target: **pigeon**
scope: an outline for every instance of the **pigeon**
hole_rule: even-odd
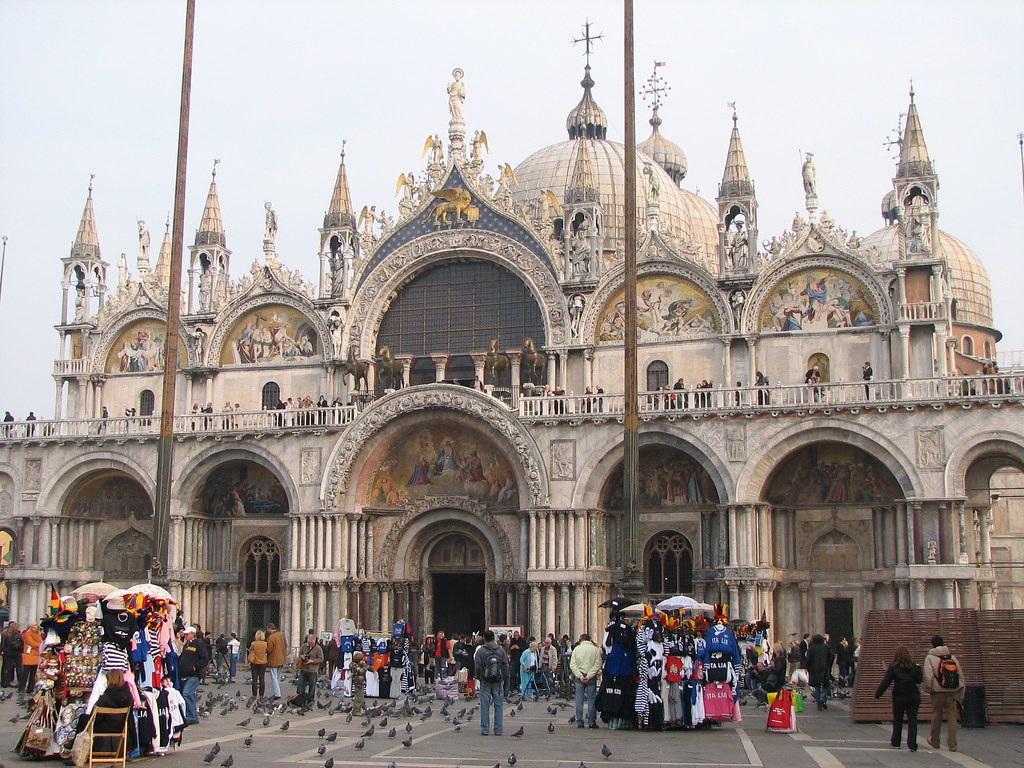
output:
[[[405,729],[406,733],[411,733],[412,729],[413,731],[413,725],[412,727],[411,723],[407,722]]]
[[[326,745],[323,745],[323,744],[318,747],[317,752],[318,756],[323,756],[325,753],[327,749]]]
[[[238,727],[246,727],[250,724],[251,720],[251,716],[247,718],[243,721],[237,724]]]
[[[354,744],[354,748],[358,750],[362,750],[363,749],[365,745],[365,740],[361,739]]]
[[[395,761],[391,761],[388,765],[387,768],[397,768],[397,765]]]
[[[347,714],[345,721],[346,723],[350,723],[352,721],[353,717],[352,713],[351,712]]]
[[[375,727],[371,726],[370,728],[365,731],[362,735],[362,737],[371,737],[374,735],[375,731]]]
[[[461,725],[457,725],[454,727],[454,731],[457,732],[461,732],[462,728],[462,726]]]
[[[519,729],[511,734],[512,737],[517,738],[521,738],[524,734],[524,727],[521,726]]]
[[[601,752],[605,759],[609,758],[612,754],[611,750],[610,750],[605,743],[602,747]]]
[[[286,720],[280,727],[281,732],[282,731],[286,731],[289,729],[290,725],[290,721]]]
[[[568,723],[570,724],[574,724],[576,721],[576,717],[577,716],[573,715],[569,718]]]
[[[393,727],[387,732],[387,737],[392,739],[395,738],[396,734],[396,729],[397,728]]]
[[[203,757],[203,762],[208,764],[212,762],[216,757],[216,753],[210,752]]]
[[[262,724],[264,728],[265,727],[269,726],[271,719],[268,715],[263,718]]]
[[[411,747],[412,743],[412,739],[411,737],[406,739],[401,742],[403,746],[407,748]]]
[[[336,741],[339,732],[332,732],[325,737],[325,742],[332,743]]]
[[[243,743],[246,748],[252,746],[253,740],[253,735],[250,734],[250,735],[246,737]]]
[[[221,750],[221,745],[220,747],[219,742],[215,742],[215,743],[211,749],[211,754],[215,755],[219,754]]]
[[[547,729],[549,733],[554,733],[555,729],[553,722],[549,722]]]
[[[323,739],[326,733],[326,729],[324,728],[320,728],[317,734],[319,738]]]
[[[385,717],[379,722],[378,726],[383,728],[387,726],[388,722],[388,719],[389,718]]]
[[[325,761],[324,768],[333,768],[334,764],[334,759],[335,758],[331,757]]]
[[[226,760],[221,763],[221,768],[230,768],[234,763],[232,755],[229,755]]]
[[[515,754],[516,753],[511,753],[507,759],[507,761],[510,766],[514,766],[517,762],[517,758]]]
[[[583,761],[580,761],[578,768],[587,768],[587,767]]]
[[[515,711],[514,709],[509,712],[509,716],[513,718],[516,716],[516,709]]]

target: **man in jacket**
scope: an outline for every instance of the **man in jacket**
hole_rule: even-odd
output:
[[[957,752],[957,704],[963,701],[965,693],[965,677],[957,659],[944,644],[943,637],[936,635],[931,640],[932,647],[925,658],[923,666],[923,688],[930,694],[932,711],[932,717],[929,744],[933,749],[939,749],[941,734],[941,726],[944,718],[948,724],[947,743],[949,751]],[[940,665],[945,658],[951,659],[958,666],[958,686],[954,688],[943,687],[940,683],[941,678]]]
[[[547,636],[543,641],[539,651],[539,657],[538,666],[539,670],[538,689],[540,686],[542,680],[549,693],[553,690],[553,672],[558,666],[558,648],[553,644],[551,636]]]
[[[267,664],[270,674],[272,698],[276,700],[281,698],[281,690],[280,686],[281,676],[281,670],[286,661],[287,649],[287,641],[284,635],[278,631],[275,624],[271,623],[267,625]]]
[[[818,711],[827,710],[827,701],[829,697],[832,677],[832,670],[835,659],[834,653],[826,641],[825,637],[816,633],[811,639],[805,659],[805,666],[808,672],[809,683],[814,692],[814,696]]]
[[[599,727],[596,722],[596,706],[595,702],[598,677],[601,670],[601,658],[600,651],[591,640],[590,635],[585,633],[580,635],[579,642],[573,650],[570,659],[570,669],[575,680],[575,692],[576,722],[578,728],[584,728],[583,705],[585,697],[587,704],[587,722],[590,728],[595,729]]]
[[[505,649],[496,642],[493,631],[488,629],[483,632],[484,642],[476,647],[473,657],[473,666],[478,684],[480,698],[481,718],[481,735],[488,735],[490,729],[491,711],[493,705],[494,717],[494,734],[500,736],[503,732],[503,705],[505,682],[508,678],[509,657]]]
[[[180,690],[185,701],[186,712],[185,716],[186,726],[199,723],[197,708],[196,693],[202,676],[211,659],[207,645],[196,637],[196,627],[188,626],[182,631],[182,648],[178,662]]]
[[[298,678],[298,694],[307,693],[311,704],[316,695],[316,682],[320,668],[324,661],[323,649],[318,642],[316,634],[309,634],[299,653],[299,659],[302,665]]]

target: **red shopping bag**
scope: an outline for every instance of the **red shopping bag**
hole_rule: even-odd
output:
[[[782,733],[793,733],[796,729],[796,722],[791,690],[783,689],[777,696],[769,710],[766,730]]]

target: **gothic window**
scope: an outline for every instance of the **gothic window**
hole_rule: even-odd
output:
[[[270,539],[263,537],[252,540],[244,557],[244,570],[243,579],[245,592],[263,594],[280,593],[279,577],[281,565],[281,553],[276,543]]]
[[[263,410],[271,410],[275,408],[280,400],[280,386],[275,382],[267,382],[262,389],[261,406]]]
[[[664,531],[651,539],[647,546],[646,563],[647,591],[652,594],[667,595],[686,594],[693,590],[693,560],[690,545],[684,536],[674,531]]]
[[[962,341],[962,345],[963,353],[967,355],[974,355],[974,345],[972,337],[968,336],[964,336]]]
[[[669,370],[667,364],[659,359],[647,365],[647,391],[656,391],[668,385],[668,378]]]
[[[155,398],[154,393],[150,390],[144,390],[140,393],[139,406],[139,416],[149,416],[154,413],[155,405]]]
[[[104,581],[133,583],[147,578],[153,550],[153,541],[147,536],[134,528],[130,528],[111,540],[106,546],[103,553]]]

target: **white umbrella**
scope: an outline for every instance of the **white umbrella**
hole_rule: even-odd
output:
[[[101,597],[105,597],[109,594],[119,589],[110,583],[102,582],[91,582],[76,588],[70,594],[78,598],[84,597],[86,595],[93,594]]]
[[[150,583],[142,583],[126,588],[123,593],[130,595],[133,594],[143,594],[156,599],[161,599],[171,601],[175,600],[166,589]]]
[[[703,606],[707,604],[701,603],[693,598],[685,595],[678,595],[664,600],[657,604],[657,608],[662,611],[685,610],[704,610]]]
[[[637,603],[621,609],[620,613],[625,614],[643,614],[647,605],[643,603]]]

